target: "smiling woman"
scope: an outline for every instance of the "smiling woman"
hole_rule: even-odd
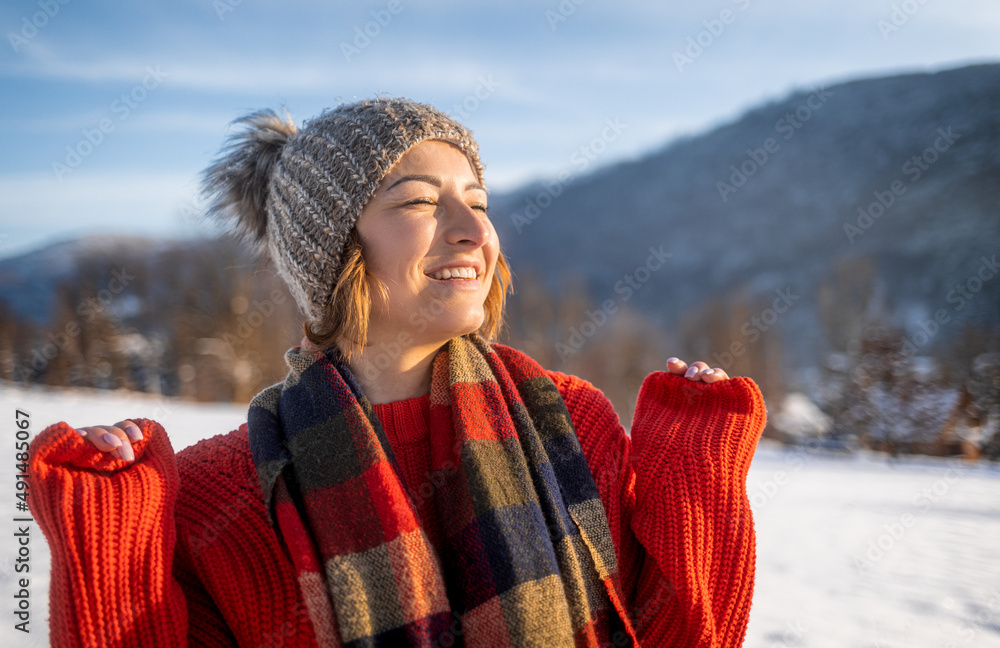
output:
[[[375,295],[368,319],[359,321],[353,336],[345,338],[338,335],[338,323],[345,319],[337,312],[328,312],[317,328],[307,326],[306,337],[320,349],[339,343],[372,403],[390,402],[424,390],[420,379],[429,375],[430,362],[443,341],[479,330],[489,339],[494,337],[501,321],[506,287],[510,285],[510,274],[500,252],[499,240],[487,213],[487,193],[461,149],[444,141],[430,140],[416,144],[407,151],[386,176],[360,216],[345,253],[352,262],[345,265],[348,284],[369,283],[375,289],[354,285],[344,285],[342,292],[363,294],[370,289]],[[398,340],[403,332],[407,350],[393,355],[391,371],[381,350]],[[436,315],[418,329],[410,323],[413,313],[434,311]],[[366,273],[354,270],[364,265]]]
[[[764,403],[753,381],[673,358],[644,380],[629,435],[604,395],[585,380],[546,369],[520,351],[491,341],[500,329],[511,276],[486,209],[488,198],[477,146],[469,131],[435,108],[403,99],[378,99],[339,106],[306,123],[301,131],[272,112],[250,114],[205,178],[212,214],[230,222],[271,257],[305,316],[304,339],[286,353],[289,375],[251,400],[247,425],[174,453],[165,430],[155,421],[138,418],[92,427],[49,426],[32,443],[30,506],[53,548],[50,637],[59,646],[736,646],[745,635],[753,587],[754,531],[744,480],[765,419]]]

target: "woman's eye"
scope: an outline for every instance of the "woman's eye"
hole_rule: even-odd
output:
[[[488,212],[487,206],[483,204],[477,204],[479,203],[471,205],[470,206],[471,208],[475,210],[481,211],[482,213],[487,214]]]
[[[435,205],[436,203],[430,199],[424,198],[418,198],[420,199],[415,199],[407,202],[406,204],[411,205],[422,204],[431,205]]]

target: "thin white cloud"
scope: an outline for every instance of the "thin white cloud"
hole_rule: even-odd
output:
[[[146,219],[150,212],[157,213],[173,209],[192,200],[197,190],[197,173],[169,173],[89,172],[80,168],[60,180],[52,173],[25,173],[0,175],[0,215],[6,223],[30,217],[34,225],[41,227],[81,222],[85,216],[101,214],[118,220],[117,214],[123,208],[142,207],[127,217],[134,219]]]
[[[325,94],[334,89],[360,88],[368,95],[381,89],[371,87],[374,79],[384,92],[392,92],[397,88],[419,89],[434,94],[449,93],[461,95],[474,91],[485,70],[490,70],[499,78],[513,79],[519,70],[510,61],[485,64],[467,56],[427,57],[401,62],[397,51],[381,58],[376,51],[369,54],[366,61],[353,65],[323,57],[298,57],[290,54],[287,60],[277,60],[272,56],[260,54],[257,59],[247,56],[225,58],[202,52],[192,60],[178,59],[175,52],[163,56],[149,55],[141,57],[115,52],[86,60],[41,44],[27,46],[31,55],[11,62],[0,62],[0,77],[42,79],[64,81],[140,83],[147,74],[147,67],[163,74],[165,86],[218,93],[271,94]]]
[[[95,233],[140,234],[154,236],[205,235],[211,229],[195,216],[197,181],[196,174],[88,172],[79,169],[78,175],[58,181],[50,174],[34,173],[0,175],[0,257],[12,256],[60,238]]]

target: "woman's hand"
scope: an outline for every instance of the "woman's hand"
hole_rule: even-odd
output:
[[[675,357],[672,357],[667,360],[667,367],[669,372],[676,375],[682,375],[692,381],[699,381],[707,383],[712,383],[730,378],[722,368],[709,368],[706,362],[698,361],[694,362],[690,367],[683,361]]]
[[[140,440],[144,437],[137,425],[132,420],[124,420],[112,425],[104,425],[76,428],[78,433],[102,452],[109,452],[118,458],[128,461],[134,461],[135,457],[131,442]]]

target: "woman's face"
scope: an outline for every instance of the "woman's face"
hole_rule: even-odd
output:
[[[368,336],[370,344],[400,344],[439,343],[478,330],[484,321],[484,304],[490,288],[499,253],[498,236],[486,214],[487,196],[465,154],[456,146],[440,141],[424,141],[408,150],[386,176],[358,219],[356,226],[367,268],[387,287],[389,299],[386,307],[374,300]]]

